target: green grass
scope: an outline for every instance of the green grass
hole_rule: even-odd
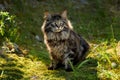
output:
[[[16,15],[16,22],[18,23],[20,36],[18,42],[15,42],[21,47],[19,48],[27,49],[29,54],[24,57],[18,57],[17,55],[13,54],[7,54],[9,59],[0,57],[0,79],[3,80],[56,80],[118,80],[120,77],[120,55],[117,54],[120,53],[119,49],[120,45],[119,46],[120,32],[119,34],[120,28],[119,30],[120,23],[119,25],[120,17],[119,12],[115,8],[112,13],[110,10],[115,7],[112,2],[107,3],[109,2],[103,0],[99,1],[99,0],[88,1],[88,4],[83,4],[78,1],[70,0],[47,0],[43,1],[39,0],[39,1],[33,8],[31,3],[24,0],[20,0],[21,5],[19,5],[19,1],[13,1],[14,4],[11,4],[10,13]],[[71,21],[75,31],[83,36],[90,43],[91,47],[90,51],[88,52],[89,54],[84,62],[80,63],[77,65],[73,66],[74,71],[72,72],[67,72],[63,69],[61,67],[61,69],[50,71],[52,70],[47,70],[47,66],[49,65],[50,61],[48,52],[43,42],[39,42],[35,39],[35,35],[39,35],[42,39],[43,38],[42,31],[41,33],[41,28],[43,21],[43,14],[46,10],[50,12],[61,12],[65,9],[67,9],[68,13],[68,17]],[[111,7],[108,6],[110,5]]]
[[[93,47],[92,46],[92,51],[91,51],[89,56],[93,57],[95,57],[93,58],[98,60],[97,64],[98,62],[97,70],[98,76],[100,79],[107,80],[105,79],[118,80],[120,77],[120,72],[119,74],[120,65],[119,67],[120,63],[120,60],[119,62],[120,57],[117,53],[119,52],[115,50],[118,48],[118,47],[116,42],[114,41],[109,41],[111,42],[106,41],[98,44],[94,44],[92,45]]]

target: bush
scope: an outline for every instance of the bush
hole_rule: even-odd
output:
[[[7,39],[13,42],[15,42],[18,38],[18,28],[16,23],[14,19],[15,19],[15,16],[11,15],[7,12],[0,12],[0,38],[1,38],[0,42],[5,41]]]

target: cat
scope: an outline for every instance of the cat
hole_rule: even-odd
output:
[[[64,67],[66,71],[70,71],[72,70],[70,62],[73,64],[75,64],[85,59],[86,55],[86,53],[89,49],[89,44],[79,35],[73,30],[73,26],[72,26],[70,21],[67,17],[67,12],[66,10],[64,11],[60,14],[50,14],[49,12],[45,12],[44,15],[44,21],[42,26],[41,29],[43,33],[44,37],[44,42],[50,54],[51,63],[49,67],[48,68],[49,70],[53,70],[56,69],[61,66],[65,66]]]

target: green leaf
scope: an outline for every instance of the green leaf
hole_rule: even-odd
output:
[[[77,68],[79,69],[81,67],[86,63],[91,60],[88,59],[86,60],[85,60],[79,64]]]

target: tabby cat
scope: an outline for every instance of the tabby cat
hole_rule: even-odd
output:
[[[47,12],[44,15],[44,22],[41,29],[42,29],[42,31],[44,35],[44,43],[45,43],[50,54],[51,63],[49,67],[48,68],[49,70],[53,70],[56,69],[61,66],[64,66],[66,71],[68,71],[72,70],[71,67],[70,62],[72,62],[72,64],[75,64],[79,62],[84,59],[85,59],[86,55],[86,51],[87,52],[89,48],[89,44],[79,35],[75,32],[74,31],[72,26],[70,22],[70,20],[68,20],[67,16],[67,12],[66,10],[61,13],[63,14],[51,14]]]

